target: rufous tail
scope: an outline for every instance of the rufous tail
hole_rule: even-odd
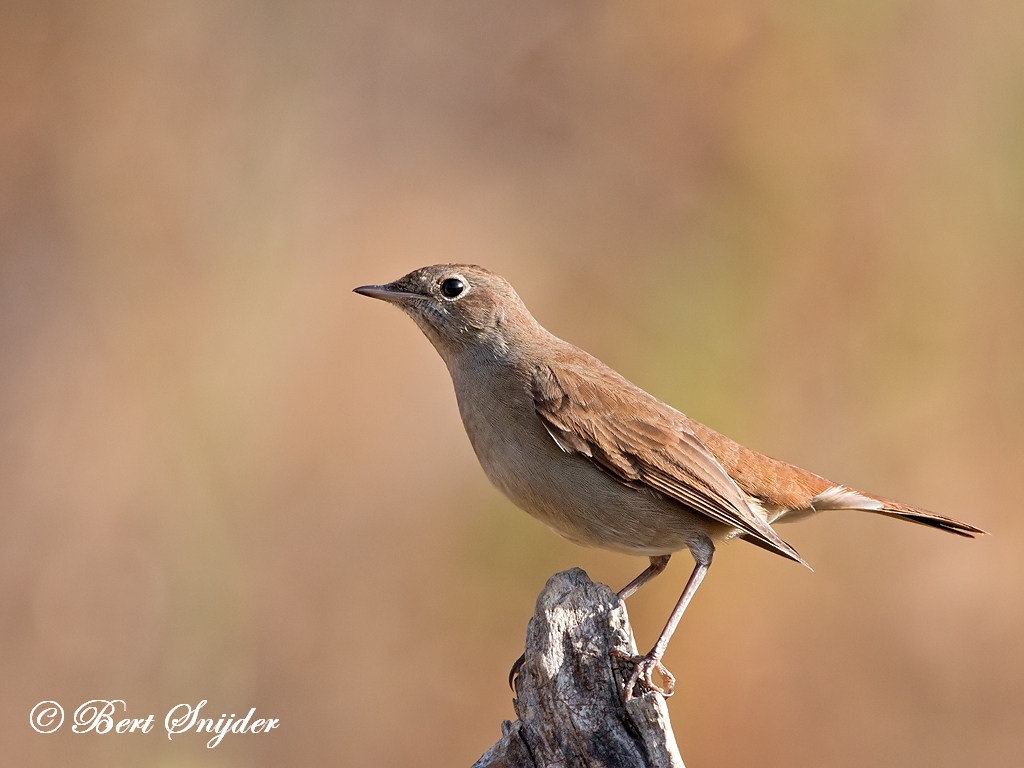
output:
[[[865,511],[900,519],[935,528],[968,538],[987,534],[984,530],[948,517],[898,502],[857,491],[836,485],[812,498],[811,507],[812,511],[821,511],[827,509],[845,509]]]

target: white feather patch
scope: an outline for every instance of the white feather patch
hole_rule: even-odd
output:
[[[811,501],[810,507],[815,510],[832,509],[877,510],[883,510],[884,506],[881,502],[865,496],[858,492],[840,485],[837,485],[815,496]]]
[[[574,453],[571,449],[564,444],[548,426],[547,424],[544,424],[546,430],[551,437],[558,446],[562,451],[569,454]]]

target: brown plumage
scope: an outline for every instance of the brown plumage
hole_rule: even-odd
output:
[[[932,527],[969,538],[986,533],[981,529],[932,512],[862,492],[852,492],[881,506],[858,506],[855,499],[849,506],[830,506],[828,501],[820,505],[814,503],[815,498],[833,489],[842,487],[808,471],[749,449],[688,417],[684,417],[687,424],[743,491],[760,502],[766,510],[775,510],[769,517],[770,522],[792,522],[815,512],[827,509],[847,509],[867,511]]]
[[[417,270],[387,285],[358,287],[357,292],[396,304],[410,315],[442,356],[451,374],[466,431],[487,477],[516,504],[574,542],[650,557],[651,566],[619,593],[624,598],[663,570],[671,554],[685,547],[697,564],[660,638],[650,653],[637,659],[637,667],[624,692],[628,699],[639,679],[656,689],[650,673],[659,668],[671,693],[672,679],[659,662],[678,620],[711,563],[716,543],[738,537],[805,565],[800,555],[773,530],[772,522],[791,522],[825,510],[860,510],[907,520],[971,538],[982,530],[927,511],[846,488],[807,471],[747,449],[653,397],[592,356],[549,333],[533,318],[510,285],[500,277],[474,265],[438,265]]]
[[[656,491],[721,524],[736,529],[766,549],[803,563],[799,555],[774,532],[766,520],[753,512],[741,490],[709,449],[699,440],[685,416],[639,389],[610,369],[577,350],[566,350],[561,358],[535,368],[532,377],[532,393],[537,414],[562,450],[583,455],[614,479],[630,487]]]

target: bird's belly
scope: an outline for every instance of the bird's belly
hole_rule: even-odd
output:
[[[617,482],[584,457],[563,452],[546,431],[530,407],[511,427],[498,429],[476,415],[463,413],[464,422],[478,458],[490,481],[519,507],[546,524],[562,536],[578,544],[645,556],[669,554],[688,547],[690,542],[707,537],[717,541],[730,537],[732,529],[721,525],[654,491],[633,488]]]

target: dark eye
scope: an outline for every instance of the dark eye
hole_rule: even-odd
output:
[[[451,298],[455,298],[461,295],[465,289],[464,283],[459,278],[448,278],[443,281],[440,286],[441,293],[446,297]]]

